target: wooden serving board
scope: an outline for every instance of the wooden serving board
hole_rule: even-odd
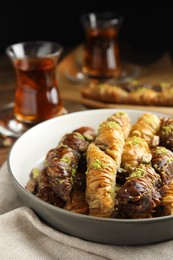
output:
[[[173,116],[173,108],[171,107],[165,107],[147,106],[141,106],[129,105],[117,104],[105,103],[89,99],[85,98],[82,98],[77,92],[76,95],[73,91],[73,93],[63,93],[62,96],[63,99],[68,101],[79,102],[89,108],[113,108],[124,109],[122,108],[129,109],[135,109],[149,111],[165,113]]]

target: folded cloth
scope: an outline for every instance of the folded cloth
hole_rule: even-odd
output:
[[[6,260],[10,259],[25,260],[29,259],[46,260],[52,259],[89,260],[109,259],[118,260],[132,260],[141,260],[145,259],[148,260],[159,259],[166,260],[173,259],[173,241],[169,241],[150,245],[138,246],[118,246],[95,243],[87,241],[64,234],[50,227],[41,221],[33,211],[24,205],[17,194],[17,193],[8,172],[6,163],[5,162],[0,171],[0,259]]]

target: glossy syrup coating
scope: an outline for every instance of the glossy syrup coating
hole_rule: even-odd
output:
[[[165,147],[171,150],[172,152],[173,150],[173,118],[162,118],[161,121],[160,138],[160,145]]]
[[[133,171],[127,179],[125,183],[120,187],[117,193],[118,207],[121,212],[121,216],[125,218],[148,218],[152,217],[152,213],[155,207],[160,204],[161,196],[160,189],[162,184],[161,180],[160,175],[156,173],[154,169],[149,165],[141,164]]]

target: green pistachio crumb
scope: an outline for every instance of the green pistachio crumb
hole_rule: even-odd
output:
[[[141,168],[137,168],[136,170],[129,175],[129,177],[127,177],[127,179],[132,178],[138,178],[142,177],[145,172],[145,169]]]
[[[157,147],[156,149],[156,153],[161,154],[165,154],[166,156],[167,152],[167,149],[164,147]]]
[[[70,163],[70,159],[66,156],[64,156],[59,160],[62,161],[65,163],[69,164]]]
[[[113,121],[104,121],[106,122],[102,122],[99,126],[99,130],[102,128],[107,126],[108,127],[111,129],[115,129],[119,128],[119,124]]]
[[[163,126],[161,130],[162,134],[167,134],[165,135],[170,134],[173,132],[173,126],[169,125],[171,126]]]
[[[32,171],[32,177],[34,180],[37,179],[40,174],[40,169],[38,168],[34,168]]]
[[[91,164],[91,166],[90,167],[94,169],[99,169],[106,168],[108,166],[107,163],[105,163],[97,159],[95,159]]]
[[[76,173],[76,168],[72,168],[72,176],[74,177]]]
[[[129,140],[127,140],[127,144],[132,145],[137,145],[142,143],[143,139],[140,138],[136,136],[135,136]]]

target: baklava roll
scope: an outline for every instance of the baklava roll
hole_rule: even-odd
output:
[[[108,155],[93,143],[91,143],[88,148],[87,153],[87,162],[88,168],[86,174],[86,200],[89,206],[89,214],[94,216],[101,217],[111,217],[112,213],[114,209],[115,195],[115,178],[116,174],[117,166],[114,160]]]
[[[64,200],[66,202],[70,200],[70,195],[73,184],[73,180],[75,176],[77,167],[78,167],[78,163],[80,158],[80,154],[79,151],[73,150],[73,149],[66,146],[60,146],[60,147],[53,149],[52,150],[48,152],[46,159],[46,172],[49,178],[49,182],[53,191],[58,194],[58,196]]]
[[[86,173],[85,175],[87,168],[85,155],[84,157],[83,155],[79,162],[77,170],[75,175],[73,187],[71,192],[70,199],[66,204],[64,208],[70,211],[82,214],[88,214],[89,212],[89,207],[85,200],[86,182]]]
[[[125,169],[126,171],[130,173],[131,172],[141,163],[149,163],[151,160],[152,156],[148,145],[146,141],[139,137],[134,136],[127,138],[127,139],[125,143],[122,155],[121,168]]]
[[[159,216],[173,215],[173,179],[169,184],[165,193],[162,198],[161,203],[159,209],[159,214],[160,212]]]
[[[160,119],[157,115],[150,113],[146,113],[139,117],[137,121],[133,126],[130,132],[130,136],[135,136],[143,138],[148,144],[150,148],[158,145],[159,143],[159,136],[158,136],[160,128],[160,123],[161,125]]]
[[[86,151],[89,144],[89,142],[93,141],[96,135],[96,134],[95,130],[89,127],[82,127],[75,130],[71,133],[67,134],[64,135],[60,141],[58,147],[62,146],[66,146],[73,149],[74,150],[78,152],[84,152]]]
[[[53,191],[58,194],[58,196],[66,202],[70,201],[70,194],[73,186],[77,168],[78,168],[78,164],[81,157],[86,151],[90,141],[92,141],[94,137],[94,130],[86,127],[83,127],[76,130],[71,133],[64,135],[59,144],[56,148],[48,152],[46,159],[46,172],[49,178],[49,181]],[[87,137],[86,135],[87,132]]]
[[[117,166],[117,169],[120,165],[121,161],[121,157],[123,150],[124,142],[125,144],[124,134],[120,125],[120,124],[114,121],[104,121],[99,125],[98,134],[95,139],[95,144],[108,155],[113,158]]]
[[[148,164],[141,164],[131,173],[127,180],[119,189],[117,193],[117,197],[116,198],[118,201],[119,212],[121,212],[122,217],[127,218],[148,218],[152,217],[152,214],[155,209],[160,203],[161,198],[160,189],[162,184],[161,180],[160,175],[156,173],[154,169]]]
[[[165,147],[171,150],[172,152],[173,150],[173,118],[162,118],[161,121],[160,138],[160,145]]]
[[[142,87],[130,92],[127,97],[126,99],[126,103],[128,104],[143,105],[150,105],[150,106],[154,104],[158,98],[159,93],[152,89],[148,89],[144,87]]]
[[[58,195],[58,194],[53,191],[49,182],[49,179],[46,173],[46,169],[44,168],[41,172],[39,176],[38,185],[37,191],[35,195],[39,198],[48,203],[58,207],[63,208],[65,204],[65,203]]]
[[[166,148],[161,146],[158,146],[158,147],[151,149],[152,156],[152,160],[151,162],[153,167],[158,174],[160,174],[163,184],[163,193],[166,188],[167,188],[166,186],[172,181],[173,177],[173,152]]]
[[[89,213],[89,207],[85,199],[85,192],[84,192],[80,190],[73,189],[71,193],[71,200],[67,202],[65,206],[64,205],[64,209],[77,213],[88,215]]]
[[[129,113],[123,112],[118,112],[114,114],[109,117],[108,117],[107,121],[113,121],[117,123],[121,126],[122,130],[123,131],[125,140],[126,140],[129,135],[132,125],[131,124],[131,120],[128,114]]]
[[[167,106],[172,107],[173,103],[173,86],[168,84],[169,85],[166,85],[162,86],[162,89],[158,96],[158,97],[155,103],[154,104],[154,105],[163,106]]]
[[[83,88],[81,93],[83,97],[104,102],[111,103],[119,103],[117,104],[125,103],[125,101],[128,95],[128,92],[124,90],[123,89],[121,86],[113,86],[109,84],[105,83],[103,84],[90,84],[92,85],[85,87],[87,88]]]

